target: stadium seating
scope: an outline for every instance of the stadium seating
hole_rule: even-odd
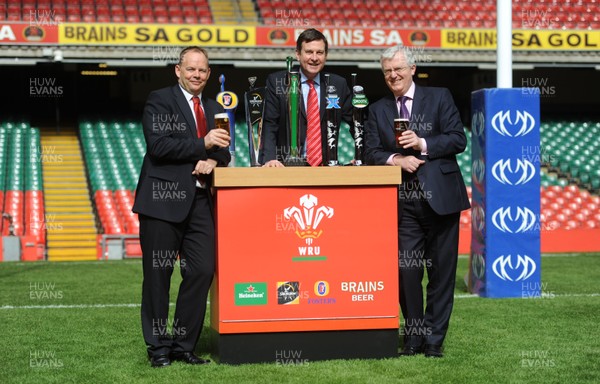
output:
[[[496,24],[496,1],[435,0],[426,2],[415,0],[400,1],[386,0],[303,0],[294,4],[280,0],[257,0],[260,14],[265,25],[288,25],[292,26],[305,25],[369,27],[447,28],[494,28]],[[513,29],[598,29],[600,25],[598,2],[594,0],[583,0],[576,3],[566,1],[556,1],[548,2],[528,0],[515,0],[513,4]]]
[[[583,121],[575,122],[560,121],[555,123],[544,123],[541,127],[541,140],[543,151],[541,151],[542,160],[546,162],[549,170],[568,180],[572,184],[576,184],[597,194],[600,192],[600,142],[598,138],[600,134],[600,123],[595,123]]]
[[[29,21],[33,19],[48,18],[56,22],[97,22],[102,23],[107,22],[120,23],[124,22],[137,23],[164,23],[213,24],[211,8],[208,0],[185,1],[169,0],[38,0],[23,0],[22,5],[17,2],[12,2],[4,9],[0,3],[0,20],[17,21]]]
[[[0,231],[2,236],[21,236],[21,256],[22,260],[34,261],[43,259],[46,240],[44,204],[44,196],[41,186],[41,170],[40,139],[39,130],[31,127],[26,123],[14,123],[9,122],[0,124],[0,208],[1,214]]]
[[[41,189],[41,169],[39,152],[40,142],[39,131],[25,123],[16,124],[10,123],[0,124],[0,150],[2,154],[0,162],[0,185],[1,189],[0,206],[4,215],[2,219],[2,236],[12,234],[19,236],[34,236],[37,244],[45,244],[45,232],[43,228],[44,215],[43,196]],[[12,228],[8,223],[12,221]]]
[[[567,229],[586,228],[600,228],[600,197],[596,195],[591,195],[587,190],[582,190],[574,185],[569,185],[565,187],[555,185],[546,188],[542,188],[541,195],[541,221],[543,225],[543,229],[549,229],[563,228]]]
[[[80,124],[80,137],[87,165],[89,178],[98,214],[105,234],[136,234],[140,231],[137,217],[131,211],[133,203],[133,194],[137,181],[145,148],[145,144],[140,124],[115,122],[111,123],[99,122],[94,123],[84,122]]]
[[[435,28],[494,28],[496,21],[496,1],[435,0],[426,2],[417,0],[398,1],[390,0],[303,0],[296,2],[277,0],[243,0],[239,1],[223,0],[68,0],[24,0],[0,5],[0,20],[15,21],[29,21],[33,18],[48,17],[55,21],[82,22],[204,24],[259,24],[300,27],[308,25],[323,26]],[[513,5],[513,29],[600,29],[599,1],[595,0],[565,1],[555,1],[514,0]]]
[[[26,129],[25,156],[27,168],[24,176],[25,186],[25,223],[26,227],[25,234],[35,237],[37,243],[44,246],[46,242],[44,196],[42,189],[42,169],[43,151],[40,151],[40,134],[38,129],[32,128]]]

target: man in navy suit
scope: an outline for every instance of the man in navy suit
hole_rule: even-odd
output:
[[[194,350],[203,326],[207,296],[214,275],[214,226],[209,176],[215,166],[226,166],[231,159],[228,147],[230,138],[227,130],[214,129],[214,114],[223,112],[221,105],[201,95],[210,76],[210,68],[206,51],[199,47],[189,47],[181,51],[179,63],[174,67],[179,84],[152,92],[147,99],[143,114],[143,130],[147,148],[137,188],[133,211],[139,214],[140,240],[143,256],[143,278],[141,316],[143,333],[152,367],[169,366],[174,359],[190,364],[204,364],[210,361],[195,356]],[[178,258],[182,277],[172,325],[168,330],[169,293],[170,279]]]
[[[315,29],[307,29],[298,36],[296,43],[296,57],[300,64],[301,101],[300,106],[298,153],[306,160],[307,122],[307,110],[310,88],[309,81],[313,82],[318,98],[321,135],[320,144],[322,161],[317,165],[322,165],[326,157],[327,143],[327,127],[326,120],[327,93],[323,69],[325,65],[328,51],[328,43],[325,36],[319,31]],[[266,81],[265,109],[260,151],[258,161],[266,167],[282,167],[292,153],[288,143],[287,122],[289,117],[287,101],[289,82],[286,70],[270,74]],[[351,93],[345,79],[335,74],[329,74],[329,84],[335,86],[339,100],[340,109],[334,109],[338,122],[345,121],[350,124],[352,119]]]
[[[365,156],[368,164],[401,166],[402,170],[402,183],[399,187],[398,216],[400,303],[405,323],[403,328],[404,344],[400,355],[412,355],[423,353],[428,357],[443,357],[442,346],[447,331],[452,308],[458,252],[459,217],[461,211],[470,207],[466,189],[455,155],[464,151],[467,142],[460,116],[448,89],[418,86],[412,81],[417,67],[410,49],[398,45],[383,52],[380,59],[385,81],[393,94],[383,98],[370,106],[366,130]],[[394,124],[394,118],[404,117],[409,119],[409,128],[396,139]],[[424,306],[422,280],[425,268],[428,275],[426,294],[427,300]]]

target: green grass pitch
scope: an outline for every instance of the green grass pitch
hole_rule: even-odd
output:
[[[373,360],[308,361],[294,365],[268,364],[188,366],[178,362],[164,369],[151,369],[147,360],[140,326],[141,264],[139,260],[61,263],[0,263],[0,383],[303,383],[541,383],[600,383],[600,334],[598,325],[600,317],[600,254],[575,254],[570,255],[545,255],[542,259],[542,277],[543,297],[534,299],[483,299],[467,294],[463,280],[468,268],[468,258],[460,257],[457,278],[456,299],[443,359],[427,359],[421,356]],[[198,347],[199,354],[209,358],[207,323]],[[179,274],[175,272],[171,292],[174,299],[179,281]]]

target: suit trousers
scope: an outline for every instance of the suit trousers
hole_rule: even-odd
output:
[[[399,190],[399,209],[398,216],[400,303],[405,323],[403,329],[404,345],[417,347],[426,344],[442,345],[447,331],[453,303],[458,251],[458,234],[460,213],[445,215],[436,214],[427,201],[429,196],[420,188],[420,184],[416,181],[411,183],[403,183]],[[424,308],[422,280],[424,275],[424,270],[427,270],[428,282],[426,289],[426,307]]]
[[[193,352],[203,327],[208,292],[213,278],[215,266],[215,232],[208,191],[203,189],[197,189],[191,209],[184,221],[180,223],[174,223],[140,215],[140,240],[143,256],[143,276],[141,313],[142,329],[149,356],[179,352]],[[182,279],[179,287],[172,327],[168,330],[169,295],[172,271],[178,263]]]

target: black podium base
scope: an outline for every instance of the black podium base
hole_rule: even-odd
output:
[[[230,364],[257,363],[273,363],[283,365],[296,365],[307,364],[312,361],[336,359],[356,359],[398,357],[399,338],[397,329],[373,330],[329,331],[265,333],[231,334],[220,334],[211,328],[211,342],[213,358],[216,362]]]

